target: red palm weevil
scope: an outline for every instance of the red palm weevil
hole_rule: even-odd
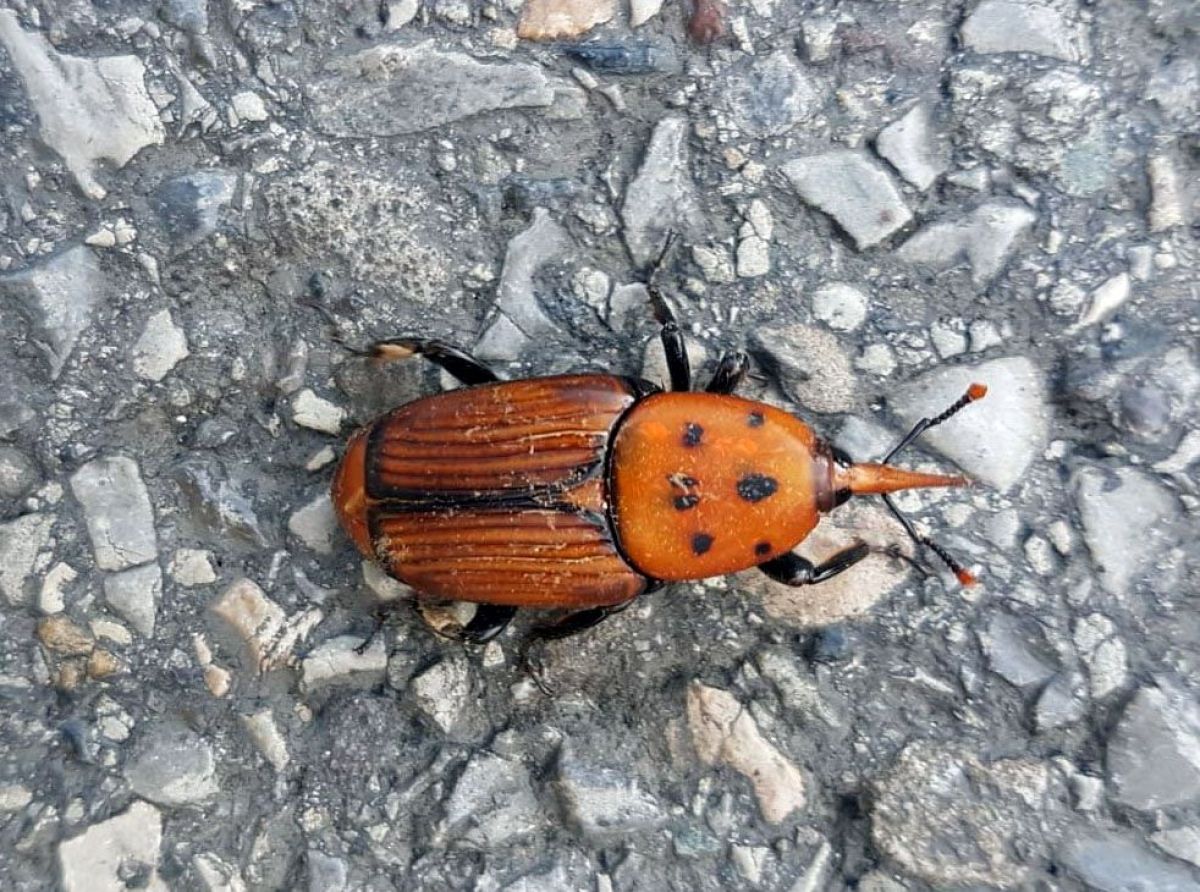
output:
[[[933,550],[969,586],[974,577],[938,545],[917,532],[888,495],[903,489],[965,485],[966,478],[893,468],[891,460],[926,430],[945,421],[987,391],[978,383],[939,416],[922,419],[880,463],[856,463],[799,419],[778,408],[732,395],[750,365],[745,353],[727,352],[704,391],[694,392],[683,337],[664,301],[652,290],[671,380],[669,392],[641,379],[604,374],[577,374],[504,381],[469,354],[438,340],[405,336],[375,343],[370,354],[383,361],[421,354],[462,382],[464,388],[416,400],[382,415],[353,435],[332,481],[332,499],[342,524],[359,550],[422,595],[481,605],[460,637],[482,643],[500,632],[520,608],[569,610],[562,622],[537,630],[541,637],[560,637],[588,627],[665,582],[706,578],[756,566],[774,580],[798,587],[835,577],[868,555],[870,548],[860,541],[816,565],[792,552],[826,514],[853,496],[880,495],[914,541]]]

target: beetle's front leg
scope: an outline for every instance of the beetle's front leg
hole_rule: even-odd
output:
[[[474,385],[494,382],[500,380],[497,374],[480,361],[464,351],[440,340],[416,337],[402,336],[374,342],[367,352],[374,360],[384,362],[407,358],[413,355],[421,355],[443,369],[464,385]]]
[[[757,566],[759,569],[775,581],[791,586],[800,586],[820,583],[840,574],[865,558],[871,551],[870,546],[863,542],[859,542],[835,554],[818,566],[794,553],[789,552]]]
[[[724,353],[720,360],[716,372],[705,390],[710,393],[721,394],[731,394],[743,381],[749,369],[749,358],[744,352],[738,351]]]

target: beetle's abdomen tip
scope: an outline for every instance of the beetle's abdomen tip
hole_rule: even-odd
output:
[[[334,474],[330,491],[333,505],[343,527],[361,553],[372,557],[374,553],[367,520],[367,498],[365,493],[367,432],[365,428],[357,432],[350,440],[346,451]]]

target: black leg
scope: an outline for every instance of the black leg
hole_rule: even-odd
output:
[[[470,385],[489,383],[499,380],[498,375],[478,360],[461,350],[440,340],[402,336],[379,341],[372,344],[368,352],[373,359],[386,362],[406,358],[413,355],[420,355],[442,368],[463,384]]]
[[[744,352],[735,351],[726,353],[722,356],[714,376],[706,388],[707,392],[719,394],[731,394],[741,383],[749,370],[749,358]]]
[[[657,285],[657,278],[676,242],[676,235],[672,232],[668,236],[661,252],[646,278],[646,285],[654,317],[661,326],[660,336],[665,354],[673,391],[687,391],[691,389],[691,378],[690,365],[683,336],[672,311],[662,295]]]
[[[479,604],[474,616],[461,631],[460,639],[467,643],[478,644],[487,643],[504,631],[518,611],[517,607],[486,604]]]
[[[536,644],[543,641],[563,639],[580,633],[593,627],[608,617],[625,609],[632,600],[613,606],[579,610],[571,613],[554,623],[535,627],[529,633],[522,643],[518,651],[518,665],[527,673],[544,695],[553,696],[554,691],[545,678],[544,668],[531,652]]]
[[[820,583],[840,574],[866,557],[871,549],[866,543],[860,542],[834,554],[820,565],[813,565],[810,561],[790,552],[759,565],[759,569],[775,581],[791,586],[800,586]]]

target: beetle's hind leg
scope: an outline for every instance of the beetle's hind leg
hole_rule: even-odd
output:
[[[562,639],[576,635],[592,628],[608,617],[625,609],[633,601],[631,600],[614,606],[584,609],[572,612],[555,622],[534,627],[522,642],[518,651],[518,664],[530,677],[542,692],[548,696],[552,696],[554,692],[545,679],[544,669],[532,653],[535,646],[540,642]]]
[[[775,581],[791,586],[800,586],[820,583],[832,578],[847,570],[868,556],[871,551],[871,547],[862,541],[833,554],[830,558],[818,565],[790,552],[758,565],[760,570]]]
[[[462,628],[459,638],[464,642],[474,644],[484,644],[492,640],[505,630],[518,612],[518,608],[512,606],[480,604],[471,620]]]
[[[385,362],[399,360],[415,355],[421,355],[443,369],[464,385],[484,384],[500,380],[497,374],[473,356],[441,340],[402,336],[374,342],[368,349],[367,353],[374,361]]]

